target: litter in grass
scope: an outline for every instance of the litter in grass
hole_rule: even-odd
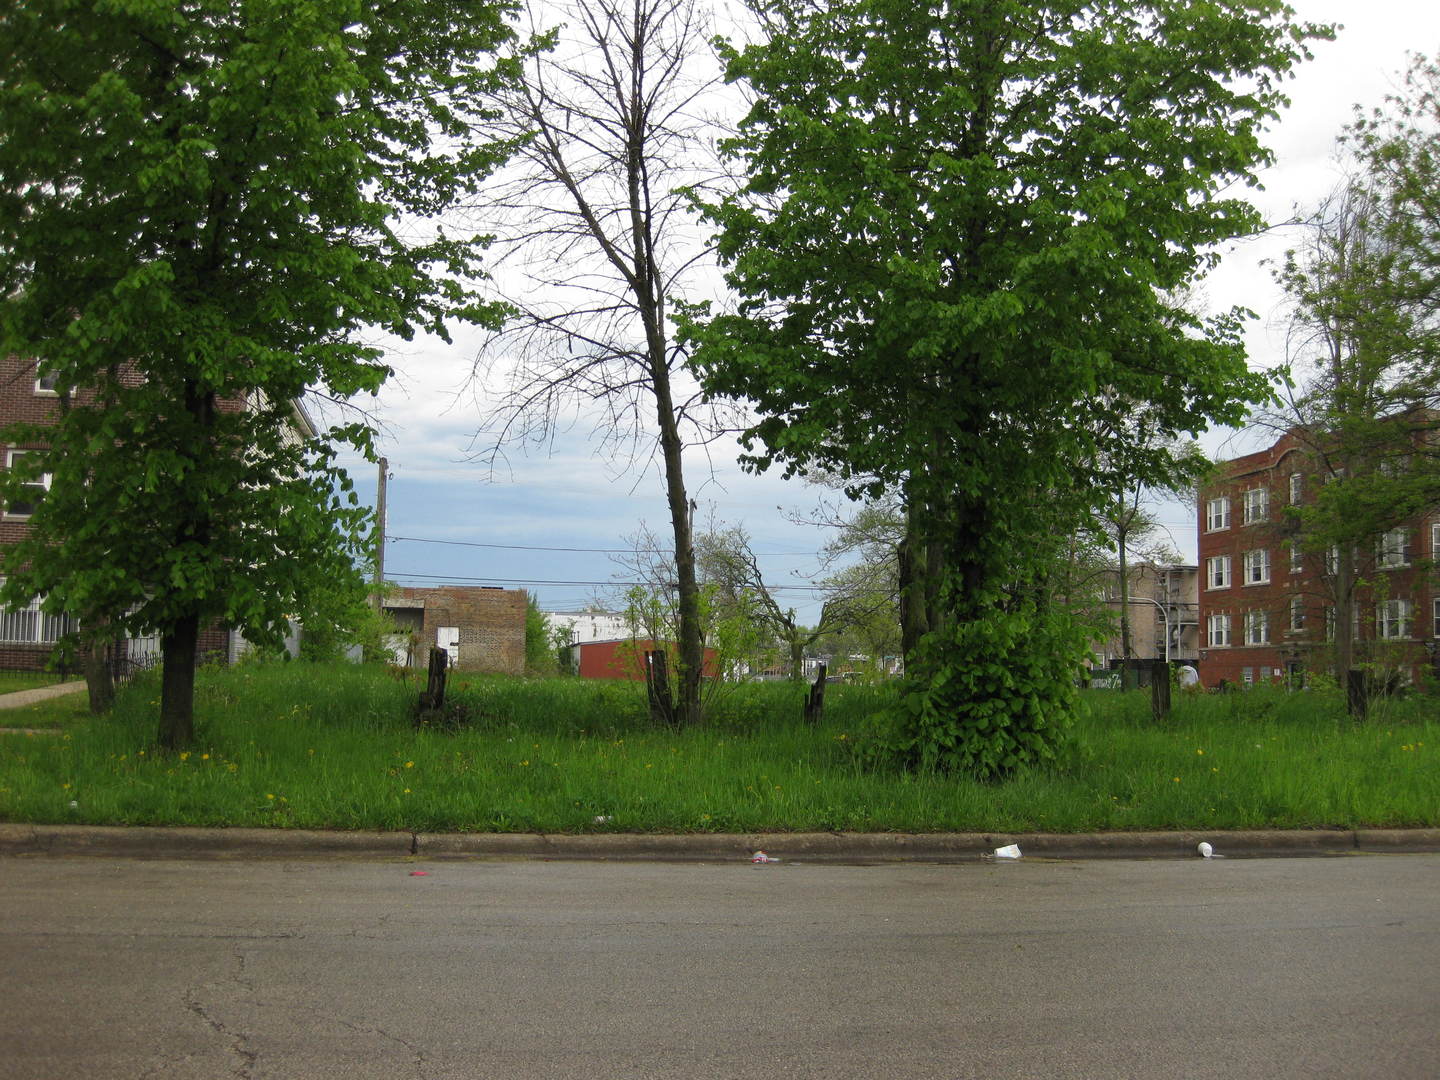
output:
[[[410,871],[409,876],[429,876],[429,872],[421,870]]]
[[[769,856],[763,851],[756,851],[752,856],[750,861],[754,864],[779,863],[779,859]]]
[[[613,815],[598,815],[593,818],[593,822],[596,824],[607,824],[613,820]]]
[[[995,849],[994,855],[996,858],[1009,859],[1018,859],[1022,857],[1022,853],[1018,844],[1010,844]]]
[[[1208,859],[1224,858],[1225,856],[1215,854],[1212,845],[1203,841],[1198,844],[1197,849],[1199,853],[1203,858]]]

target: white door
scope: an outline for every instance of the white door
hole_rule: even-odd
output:
[[[458,664],[459,654],[460,631],[458,627],[441,626],[437,628],[436,646],[445,649],[449,656],[449,667],[453,668]]]

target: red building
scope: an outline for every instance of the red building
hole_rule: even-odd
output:
[[[569,646],[573,653],[577,655],[576,669],[581,677],[645,681],[644,657],[646,652],[657,648],[665,650],[671,660],[679,655],[678,646],[673,643],[655,643],[651,640],[626,638],[606,641],[584,642]],[[718,655],[713,648],[705,648],[702,675],[713,678],[719,675]]]
[[[1221,464],[1219,478],[1201,489],[1198,509],[1200,676],[1205,687],[1275,681],[1310,670],[1327,670],[1333,663],[1336,551],[1306,551],[1298,517],[1286,511],[1311,499],[1326,476],[1306,445],[1292,430],[1266,449]],[[1440,563],[1440,515],[1411,520],[1355,549],[1352,618],[1356,662],[1378,662],[1416,680],[1432,670],[1431,654],[1440,635],[1440,596],[1435,569]]]

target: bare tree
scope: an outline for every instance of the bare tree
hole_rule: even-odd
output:
[[[549,446],[563,426],[589,418],[611,459],[660,464],[673,531],[679,642],[678,723],[699,721],[702,642],[690,499],[681,463],[684,449],[714,437],[722,427],[685,370],[686,351],[675,335],[672,314],[685,297],[715,283],[707,243],[690,208],[687,191],[707,183],[712,129],[697,111],[718,76],[695,0],[599,0],[539,4],[530,8],[536,34],[553,38],[552,50],[528,55],[519,89],[501,102],[502,122],[521,146],[508,180],[482,209],[487,229],[495,228],[496,278],[517,314],[476,360],[476,378],[484,393],[504,384],[476,436],[477,458],[495,466],[505,445]]]

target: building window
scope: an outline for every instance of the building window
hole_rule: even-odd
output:
[[[1207,501],[1207,531],[1217,531],[1229,528],[1230,524],[1230,505],[1228,497],[1219,497]]]
[[[40,501],[51,486],[52,474],[47,472],[25,482],[23,486],[29,491],[25,497],[10,501],[4,508],[4,513],[7,518],[29,518]],[[16,461],[28,451],[20,450],[8,450],[6,460],[7,468],[15,468]]]
[[[1208,616],[1208,646],[1213,647],[1220,647],[1232,645],[1230,615],[1219,614]]]
[[[1440,565],[1440,523],[1436,523],[1431,525],[1431,558],[1438,565]]]
[[[1261,549],[1244,552],[1244,581],[1246,585],[1262,584],[1270,582],[1270,564],[1268,550]]]
[[[1269,642],[1268,612],[1261,610],[1251,610],[1246,613],[1245,620],[1245,644],[1250,645],[1261,645]]]
[[[1436,598],[1433,602],[1433,636],[1440,640],[1440,598]]]
[[[1206,580],[1208,589],[1219,589],[1231,587],[1231,561],[1230,556],[1217,556],[1207,559],[1207,573]]]
[[[1248,525],[1266,521],[1268,517],[1268,488],[1254,488],[1244,492],[1243,517],[1243,524]]]
[[[1383,534],[1377,555],[1377,564],[1382,568],[1404,567],[1410,565],[1410,537],[1408,528],[1392,529]]]
[[[1382,639],[1401,639],[1410,637],[1411,611],[1410,600],[1397,598],[1376,605],[1376,637]]]
[[[75,632],[78,628],[78,620],[67,614],[52,614],[41,611],[39,598],[34,598],[25,607],[12,609],[0,608],[0,642],[11,644],[31,644],[54,645],[63,635]]]
[[[57,395],[57,376],[52,373],[41,373],[37,367],[37,377],[35,383],[35,394],[40,395]]]
[[[1298,541],[1292,541],[1290,546],[1289,565],[1289,572],[1292,574],[1299,574],[1303,573],[1304,567],[1304,554],[1300,547]]]
[[[1337,574],[1339,569],[1340,549],[1338,545],[1333,545],[1327,550],[1325,561],[1326,572],[1331,575]]]
[[[1254,668],[1245,666],[1242,670],[1242,682],[1246,685],[1251,685],[1255,682]]]
[[[1292,597],[1290,601],[1290,630],[1295,631],[1303,630],[1305,625],[1305,608],[1303,598],[1297,595]]]
[[[1289,500],[1291,505],[1299,505],[1301,501],[1303,492],[1303,481],[1302,474],[1298,473],[1293,473],[1289,475]]]
[[[1335,638],[1336,622],[1336,614],[1333,606],[1327,606],[1325,609],[1325,637],[1326,641],[1333,641]]]

